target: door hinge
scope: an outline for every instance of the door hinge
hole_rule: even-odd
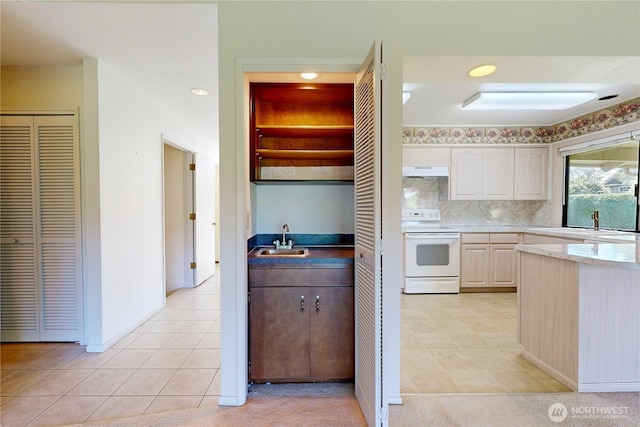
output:
[[[249,305],[251,302],[251,294],[252,293],[248,292],[248,296],[247,298]]]
[[[189,170],[192,171],[196,170],[196,166],[195,163],[190,163],[189,166]]]
[[[190,213],[189,215],[189,219],[191,220],[195,220],[196,218],[196,214],[194,213]]]
[[[378,67],[378,73],[381,80],[383,80],[387,78],[388,70],[388,68],[386,64],[384,63],[380,63]]]
[[[383,422],[382,424],[386,424],[386,422],[388,419],[388,409],[386,408],[379,408],[378,413],[379,420]]]
[[[379,255],[383,255],[386,251],[386,241],[383,239],[381,239],[376,242],[376,253]]]
[[[249,361],[248,364],[248,372],[251,373],[251,361]]]
[[[191,262],[190,264],[190,268],[192,269],[196,269],[196,262]]]

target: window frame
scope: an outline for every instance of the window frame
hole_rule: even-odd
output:
[[[567,224],[568,218],[569,193],[570,163],[571,154],[564,156],[564,186],[563,193],[562,216],[562,226],[569,228],[585,228],[579,226],[569,225]],[[640,162],[639,160],[638,175],[638,181],[635,185],[634,192],[634,196],[636,200],[635,230],[623,230],[618,228],[610,229],[611,230],[622,231],[627,232],[640,233]],[[640,142],[638,145],[638,157],[640,161]],[[595,151],[597,148],[593,147]]]

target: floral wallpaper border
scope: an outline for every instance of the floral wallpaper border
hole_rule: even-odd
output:
[[[540,127],[407,127],[403,128],[402,144],[471,144],[550,143],[576,136],[582,135],[636,121],[640,121],[640,97],[629,101],[615,105],[608,109],[601,110],[585,115],[552,126]]]

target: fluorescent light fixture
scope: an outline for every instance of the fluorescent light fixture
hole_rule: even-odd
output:
[[[208,92],[206,89],[198,88],[194,88],[190,91],[194,94],[200,96],[204,96],[208,94]]]
[[[304,79],[309,80],[313,80],[317,78],[318,77],[318,73],[312,72],[304,72],[299,75]]]
[[[462,109],[469,110],[564,110],[597,98],[598,94],[594,92],[480,92],[465,101],[462,105]]]
[[[409,100],[411,96],[411,92],[406,91],[404,92],[403,93],[403,106]]]

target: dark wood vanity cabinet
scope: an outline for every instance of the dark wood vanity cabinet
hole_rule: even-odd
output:
[[[250,380],[256,382],[306,382],[351,380],[354,376],[354,313],[353,270],[352,265],[335,268],[249,268],[250,295],[249,322]]]
[[[251,108],[250,115],[250,153],[251,157],[250,180],[254,182],[283,180],[287,181],[324,180],[352,181],[354,120],[353,115],[353,84],[310,84],[274,83],[252,83],[250,87]]]

